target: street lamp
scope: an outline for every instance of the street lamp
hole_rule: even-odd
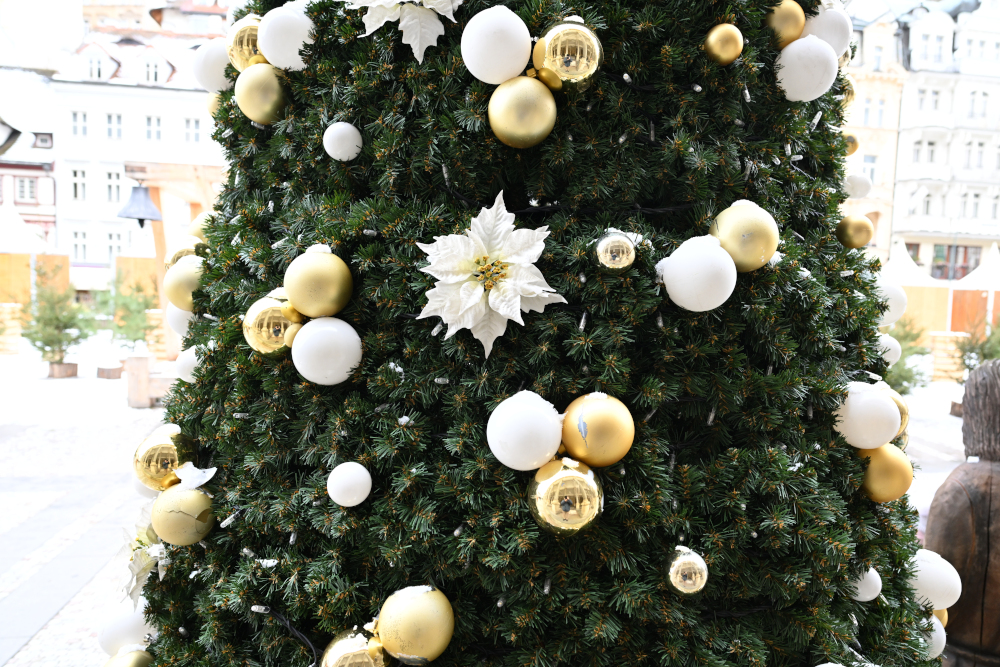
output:
[[[143,228],[146,220],[162,220],[162,215],[160,211],[151,200],[148,188],[142,185],[141,180],[138,186],[133,187],[128,201],[123,209],[118,213],[118,217],[137,219],[140,228]]]

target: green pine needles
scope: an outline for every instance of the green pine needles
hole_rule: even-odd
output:
[[[455,635],[436,667],[814,666],[824,662],[922,665],[929,612],[914,601],[908,579],[918,517],[905,499],[877,506],[860,488],[865,466],[832,427],[845,382],[887,372],[875,338],[883,304],[874,293],[878,262],[842,247],[833,234],[844,198],[841,84],[813,103],[788,103],[775,81],[776,40],[765,22],[766,0],[613,0],[576,4],[539,0],[508,2],[535,36],[560,18],[578,13],[601,38],[607,58],[593,87],[582,94],[559,97],[556,129],[535,149],[513,150],[495,139],[486,116],[492,87],[472,78],[460,58],[463,25],[491,2],[467,0],[419,65],[393,23],[363,38],[362,13],[333,0],[310,4],[317,41],[304,49],[307,69],[282,75],[289,102],[284,119],[267,128],[254,127],[225,92],[215,136],[231,159],[230,179],[207,231],[211,247],[195,308],[187,344],[203,346],[194,384],[179,383],[169,400],[168,417],[196,442],[195,464],[220,468],[210,486],[218,519],[243,511],[231,525],[215,528],[202,545],[168,548],[168,575],[144,590],[161,636],[151,647],[157,665],[307,667],[313,655],[284,625],[250,606],[269,605],[321,649],[339,632],[369,622],[389,595],[402,587],[432,583],[446,594],[456,613]],[[539,529],[524,498],[530,475],[501,466],[488,449],[484,429],[493,407],[521,389],[531,389],[563,410],[576,396],[601,390],[625,402],[636,421],[636,442],[622,463],[596,470],[605,491],[605,511],[591,531],[562,540]],[[550,227],[545,252],[536,264],[552,287],[569,301],[510,324],[488,357],[467,329],[444,341],[437,318],[417,320],[435,279],[419,271],[427,257],[414,243],[462,231],[501,191],[520,228]],[[350,265],[356,287],[342,317],[362,335],[365,358],[347,382],[325,388],[303,380],[287,355],[267,359],[251,351],[241,333],[241,317],[254,301],[280,285],[288,263],[315,242],[328,244]],[[691,236],[706,234],[714,215],[738,199],[751,199],[775,216],[782,233],[781,261],[739,276],[736,291],[723,306],[702,314],[669,304],[653,266]],[[633,267],[618,277],[602,273],[592,260],[592,244],[609,226],[644,236]],[[370,498],[355,508],[339,508],[325,494],[329,470],[347,460],[364,464],[375,480]],[[686,598],[669,587],[665,566],[678,543],[702,553],[711,575],[702,593]],[[740,60],[725,68],[707,59],[701,45],[709,28],[734,22],[748,40]],[[342,119],[360,128],[366,145],[358,159],[345,163],[329,159],[320,140],[327,125]],[[867,604],[853,601],[851,580],[871,567],[883,577],[882,596]],[[256,0],[247,9],[262,14],[281,2]],[[819,0],[801,0],[810,14]]]

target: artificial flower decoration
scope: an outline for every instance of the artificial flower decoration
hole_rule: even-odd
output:
[[[398,21],[399,30],[403,33],[403,43],[410,45],[415,57],[421,64],[425,49],[429,46],[436,45],[438,37],[444,34],[444,27],[437,15],[441,14],[455,23],[454,12],[464,0],[341,0],[347,3],[347,9],[358,9],[366,7],[367,11],[363,19],[366,30],[363,36],[369,36],[387,22]]]
[[[487,358],[491,352],[495,339],[505,333],[508,319],[523,325],[521,311],[542,312],[547,304],[566,303],[547,283],[543,275],[534,265],[544,250],[544,240],[549,234],[547,226],[536,229],[514,229],[515,216],[506,210],[501,190],[492,209],[483,208],[465,233],[436,237],[434,244],[416,244],[429,255],[430,265],[420,269],[436,278],[435,287],[427,292],[428,302],[417,319],[439,316],[448,326],[446,340],[465,327],[483,344]]]

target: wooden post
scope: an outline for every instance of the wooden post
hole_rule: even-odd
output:
[[[150,364],[151,359],[147,356],[134,356],[126,359],[124,367],[128,377],[128,405],[133,408],[148,408],[152,407],[149,388]]]

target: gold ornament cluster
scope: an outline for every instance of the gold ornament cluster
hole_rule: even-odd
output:
[[[855,449],[855,455],[867,461],[868,465],[863,478],[862,489],[871,500],[878,503],[890,502],[901,498],[909,489],[913,480],[913,465],[901,448],[894,444],[889,443],[874,449]],[[901,419],[900,426],[894,439],[904,446],[908,440],[906,432],[909,419],[908,405],[901,395],[883,382],[876,385],[889,394],[899,411]]]
[[[231,26],[227,35],[227,49],[230,62],[240,73],[235,84],[234,95],[237,105],[244,114],[253,121],[262,125],[270,125],[280,118],[287,101],[279,75],[279,70],[270,64],[260,51],[257,38],[261,19],[258,15],[249,14]]]

